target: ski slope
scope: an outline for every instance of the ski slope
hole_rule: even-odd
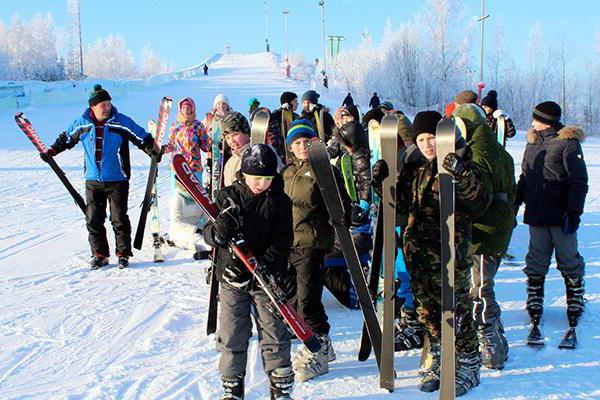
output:
[[[189,251],[165,248],[166,263],[154,265],[148,237],[142,251],[136,251],[128,270],[116,270],[114,255],[111,266],[95,272],[88,269],[89,250],[84,218],[51,170],[39,159],[32,146],[12,121],[14,110],[0,111],[0,215],[0,399],[216,399],[221,392],[214,338],[204,334],[208,298],[204,275],[205,263],[193,262]],[[470,399],[600,399],[600,286],[600,190],[596,187],[600,177],[600,140],[590,139],[584,145],[591,185],[580,231],[580,250],[587,262],[587,306],[579,331],[580,346],[575,352],[556,349],[567,323],[563,280],[554,265],[547,279],[543,331],[547,338],[545,349],[533,350],[524,345],[528,322],[525,308],[525,277],[522,272],[528,239],[527,226],[519,225],[515,231],[510,251],[516,259],[502,265],[496,281],[511,356],[504,371],[482,370],[481,385],[463,398]],[[281,91],[290,90],[301,95],[309,86],[283,78],[270,54],[226,55],[210,66],[209,76],[171,82],[125,96],[112,97],[117,108],[144,125],[148,118],[156,118],[160,98],[166,94],[177,100],[190,95],[197,103],[199,119],[209,108],[216,93],[227,93],[234,109],[246,112],[248,98],[257,96],[266,107],[277,107]],[[360,312],[344,309],[328,294],[324,300],[330,319],[337,360],[330,365],[330,373],[311,381],[296,385],[295,399],[437,399],[438,393],[426,394],[417,390],[419,351],[396,354],[396,391],[390,394],[377,388],[379,380],[374,359],[362,364],[356,358],[362,324]],[[23,108],[48,145],[85,109],[85,104],[65,101],[58,104]],[[133,147],[129,210],[134,230],[138,219],[150,158]],[[268,383],[262,368],[256,339],[252,339],[246,380],[248,400],[268,398]],[[83,194],[82,151],[76,148],[56,157],[77,189]],[[162,163],[159,174],[159,201],[163,231],[167,231],[170,182],[166,162]],[[519,164],[525,143],[522,133],[507,146]],[[322,102],[334,108],[342,101],[342,92],[322,96]],[[108,224],[110,246],[114,240]]]

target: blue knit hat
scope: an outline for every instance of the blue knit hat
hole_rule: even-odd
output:
[[[302,97],[302,101],[308,100],[310,103],[314,104],[318,104],[318,100],[320,96],[315,90],[309,90],[305,92]]]
[[[286,145],[289,146],[295,141],[300,138],[307,138],[312,139],[317,137],[312,124],[309,120],[305,119],[298,119],[293,121],[289,128],[288,133],[286,140]]]

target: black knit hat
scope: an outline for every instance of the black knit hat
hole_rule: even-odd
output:
[[[104,90],[100,84],[95,84],[91,93],[90,94],[88,102],[89,106],[94,106],[103,101],[110,100],[111,100],[111,98],[109,94],[106,90]]]
[[[243,174],[255,176],[266,177],[275,176],[277,173],[277,156],[274,150],[269,145],[263,144],[258,144],[248,147],[243,153],[240,170]]]
[[[290,104],[293,100],[298,98],[297,94],[293,92],[288,92],[286,91],[285,93],[284,91],[280,97],[280,104],[283,105],[287,103]]]
[[[248,121],[244,115],[238,112],[232,111],[222,120],[221,127],[223,134],[234,131],[237,132],[241,132],[245,134],[250,134],[250,127]]]
[[[551,125],[554,125],[560,122],[561,114],[562,113],[561,108],[558,104],[552,101],[547,101],[536,105],[533,111],[533,119],[537,120],[537,121]]]
[[[494,90],[490,90],[486,96],[481,100],[481,106],[486,106],[490,107],[493,111],[497,110],[498,106],[497,96],[497,92]]]
[[[314,104],[318,104],[318,100],[320,96],[315,90],[309,90],[305,92],[302,97],[302,101],[308,100],[310,103]]]
[[[442,115],[436,111],[423,111],[416,114],[413,123],[413,141],[416,142],[417,137],[422,133],[429,133],[435,135],[438,123],[442,119]]]
[[[377,107],[366,112],[363,118],[363,123],[367,128],[371,120],[377,120],[380,124],[385,114],[384,113],[379,107]]]

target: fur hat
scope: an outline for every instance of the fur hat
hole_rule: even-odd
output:
[[[256,144],[248,147],[243,153],[240,170],[242,174],[263,177],[275,176],[277,173],[277,168],[278,162],[276,153],[269,145],[263,144]]]
[[[539,104],[535,106],[534,110],[532,115],[534,119],[540,122],[550,125],[554,125],[560,122],[561,115],[562,111],[560,106],[556,103],[552,101],[547,101]]]
[[[413,123],[413,140],[415,143],[418,136],[423,133],[429,133],[435,135],[438,123],[442,119],[442,115],[436,111],[423,111],[416,114]]]
[[[100,84],[95,84],[91,93],[90,94],[88,102],[89,106],[94,106],[103,101],[110,100],[111,100],[111,97],[108,92],[105,89],[104,90]]]
[[[221,126],[223,134],[235,131],[236,132],[241,132],[248,135],[250,134],[250,127],[248,121],[244,115],[238,112],[234,111],[226,116],[222,121]]]
[[[454,103],[461,105],[461,104],[472,103],[476,103],[478,98],[477,93],[471,90],[464,90],[460,92],[459,92],[454,99]]]

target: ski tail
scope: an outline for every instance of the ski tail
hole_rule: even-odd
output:
[[[15,113],[15,121],[19,127],[40,153],[44,153],[48,150],[37,132],[33,127],[31,123],[22,112]],[[86,216],[86,203],[82,197],[72,185],[61,168],[57,164],[53,157],[49,157],[48,162],[49,165],[61,181],[77,205]]]
[[[142,246],[146,222],[152,197],[152,193],[156,178],[158,169],[158,160],[157,156],[153,156],[151,161],[144,199],[141,206],[140,216],[134,241],[134,248],[140,250]],[[165,96],[161,101],[159,108],[159,113],[157,125],[157,130],[155,143],[159,146],[162,142],[173,100],[169,97]]]
[[[252,120],[251,133],[251,144],[263,144],[267,142],[267,133],[269,126],[270,117],[270,113],[267,108],[262,108],[257,110]]]
[[[241,237],[238,237],[230,241],[229,246],[232,252],[245,266],[253,275],[259,285],[269,298],[272,305],[295,335],[302,341],[311,352],[315,353],[319,351],[322,346],[309,326],[287,301],[285,294],[277,285],[273,276],[269,274],[264,266],[260,265]],[[173,158],[173,169],[179,181],[186,189],[199,206],[204,210],[210,220],[214,221],[219,212],[217,207],[199,181],[182,155],[177,154]]]

